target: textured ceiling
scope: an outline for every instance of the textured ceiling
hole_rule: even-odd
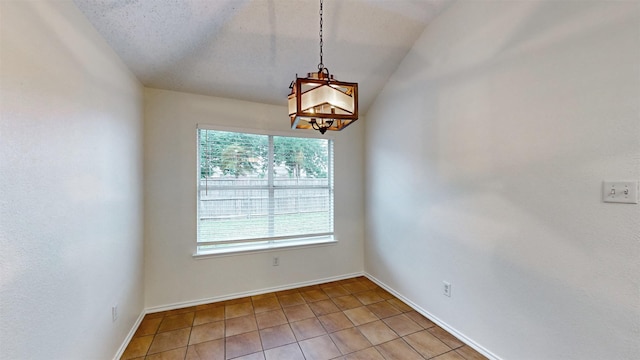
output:
[[[78,7],[142,83],[149,87],[239,99],[285,106],[290,84],[297,74],[301,77],[312,71],[316,71],[319,60],[319,0],[73,0]],[[360,109],[365,112],[428,23],[449,4],[451,0],[324,0],[324,65],[340,80],[359,83]]]

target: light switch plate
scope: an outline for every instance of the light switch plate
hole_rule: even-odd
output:
[[[603,181],[603,202],[638,204],[638,181]]]

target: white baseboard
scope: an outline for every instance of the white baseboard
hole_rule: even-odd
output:
[[[347,274],[326,278],[296,283],[250,291],[236,293],[215,297],[183,302],[151,307],[144,310],[146,314],[170,310],[199,305],[251,296],[278,291],[281,291],[296,288],[324,283],[334,281],[346,279],[359,276],[364,276],[364,272],[357,272],[355,273]]]
[[[122,356],[128,345],[142,321],[145,315],[146,315],[146,312],[143,308],[143,310],[139,316],[131,329],[113,358],[115,360],[119,360]]]
[[[477,351],[486,357],[491,360],[502,360],[500,358],[485,348],[463,334],[443,321],[419,306],[381,281],[370,274],[364,272],[364,276],[366,277],[378,285],[404,302],[419,313],[434,323],[447,331],[464,343]]]

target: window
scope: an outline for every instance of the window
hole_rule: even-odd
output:
[[[199,157],[197,247],[197,254],[219,253],[279,247],[333,241],[333,148],[332,140],[313,138],[289,137],[204,129],[200,128],[198,132]]]

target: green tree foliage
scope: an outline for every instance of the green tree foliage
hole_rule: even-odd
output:
[[[252,159],[250,151],[244,146],[236,144],[231,144],[222,151],[221,158],[220,167],[224,175],[231,175],[237,178],[254,173],[254,169],[255,163]]]
[[[230,132],[199,129],[200,151],[200,177],[205,178],[220,175],[239,177],[246,176],[253,176],[264,177],[267,171],[268,163],[268,136]],[[326,140],[288,137],[274,136],[274,166],[283,166],[287,171],[289,176],[297,178],[303,177],[322,178],[327,176],[328,153]]]
[[[199,129],[200,151],[201,178],[211,177],[216,174],[223,175],[227,175],[236,177],[252,175],[263,177],[266,172],[267,164],[268,142],[268,137],[263,135],[246,134],[233,132],[228,132]]]
[[[322,139],[283,137],[276,136],[274,139],[274,161],[276,165],[283,165],[287,170],[290,177],[299,178],[303,176],[315,178],[322,178],[327,176],[327,162],[328,158],[327,141]]]

